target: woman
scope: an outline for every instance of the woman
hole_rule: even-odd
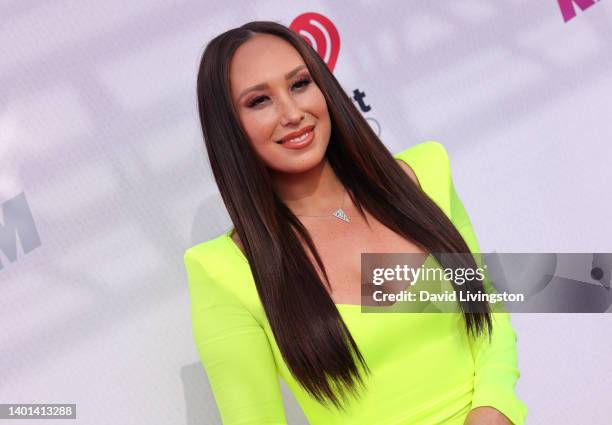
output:
[[[487,302],[461,304],[462,314],[364,314],[360,308],[360,256],[361,252],[456,253],[479,252],[468,217],[454,190],[446,150],[437,142],[421,143],[393,157],[371,129],[314,50],[298,34],[274,22],[252,22],[217,36],[205,48],[198,75],[198,107],[210,165],[235,229],[185,251],[192,308],[194,337],[224,424],[286,424],[277,373],[285,380],[312,425],[353,424],[523,424],[526,408],[513,392],[518,372],[514,333],[506,314],[491,313]],[[483,291],[482,281],[472,281],[454,290]],[[474,262],[449,266],[476,266]]]

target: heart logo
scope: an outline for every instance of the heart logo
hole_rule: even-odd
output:
[[[335,66],[339,52],[340,46],[340,39],[339,34],[334,24],[326,17],[320,14],[312,12],[308,12],[297,16],[288,27],[300,35],[308,42],[324,61],[332,73]]]

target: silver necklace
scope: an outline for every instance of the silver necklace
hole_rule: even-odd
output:
[[[345,222],[350,222],[348,215],[344,212],[342,208],[344,205],[345,196],[345,192],[343,192],[342,202],[340,207],[333,213],[331,214],[317,215],[313,215],[295,214],[296,216],[301,217],[327,217],[332,216],[337,218]]]

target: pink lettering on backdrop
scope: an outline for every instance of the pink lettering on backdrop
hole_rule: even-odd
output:
[[[576,11],[574,6],[577,6],[583,11],[592,6],[599,0],[558,0],[558,4],[560,8],[564,21],[566,22],[570,20],[576,16]]]

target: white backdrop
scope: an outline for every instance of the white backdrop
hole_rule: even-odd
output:
[[[612,110],[612,3],[603,0],[582,11],[575,5],[576,16],[565,22],[559,6],[572,7],[572,0],[436,1],[181,1],[43,1],[2,1],[0,11],[0,403],[77,403],[77,424],[210,424],[221,423],[192,339],[188,290],[182,258],[185,248],[218,235],[231,225],[214,183],[203,148],[196,108],[195,83],[198,62],[205,43],[218,33],[251,20],[273,20],[288,25],[301,14],[314,11],[330,19],[338,30],[341,44],[334,73],[348,93],[364,92],[365,114],[393,153],[425,140],[437,140],[448,148],[456,187],[472,219],[483,252],[611,252]],[[518,336],[521,375],[517,391],[529,408],[528,424],[607,424],[611,422],[612,355],[612,320],[610,314],[525,314],[512,317]],[[289,424],[307,423],[289,392],[284,387]]]

